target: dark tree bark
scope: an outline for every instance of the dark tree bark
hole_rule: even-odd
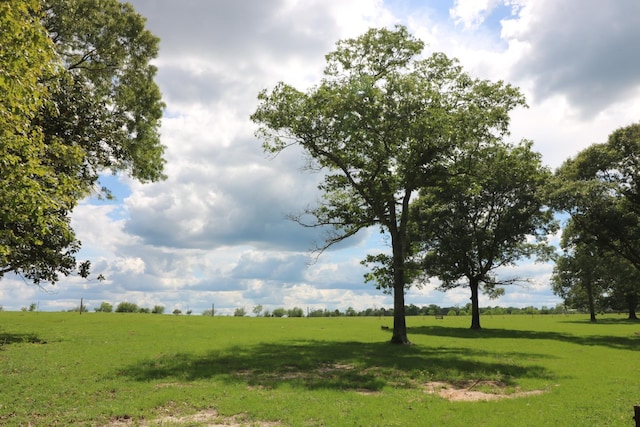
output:
[[[590,315],[590,322],[597,322],[595,311],[595,305],[594,301],[593,288],[591,280],[588,280],[586,284],[586,288],[588,297],[588,303]]]
[[[478,279],[474,278],[470,280],[471,295],[472,311],[472,321],[470,329],[479,330],[481,329],[480,321],[479,302],[479,283]]]
[[[405,294],[404,296],[405,280],[404,262],[405,254],[404,241],[394,229],[392,235],[393,257],[393,275],[394,282],[393,286],[394,300],[394,323],[393,334],[391,339],[391,343],[396,344],[411,344],[408,338],[407,333],[405,311]]]
[[[629,311],[628,318],[630,320],[638,320],[638,319],[636,312],[636,308],[638,303],[638,299],[636,295],[632,293],[628,293],[627,297],[628,313]]]
[[[391,339],[391,343],[396,344],[411,344],[407,336],[407,332],[405,312],[404,286],[398,288],[397,285],[394,289],[394,321],[393,334]]]

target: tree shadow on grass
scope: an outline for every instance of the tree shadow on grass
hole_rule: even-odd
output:
[[[231,383],[245,383],[250,386],[269,388],[276,388],[284,384],[307,389],[326,389],[378,391],[387,386],[410,388],[435,380],[451,382],[474,379],[495,379],[512,386],[521,378],[555,378],[546,368],[528,363],[520,364],[510,360],[530,361],[539,356],[519,352],[515,359],[497,361],[496,356],[486,352],[465,348],[433,348],[414,346],[393,346],[385,343],[338,342],[306,340],[280,343],[263,343],[253,346],[237,346],[203,355],[184,353],[160,355],[152,359],[143,360],[117,373],[138,381],[168,380],[173,381],[194,381],[206,379],[216,379]]]
[[[7,345],[23,343],[46,344],[46,341],[41,339],[34,333],[8,333],[0,332],[0,350],[3,346]]]
[[[615,349],[634,350],[640,350],[640,336],[635,335],[626,337],[602,335],[595,335],[581,336],[558,332],[546,331],[513,330],[509,329],[488,329],[474,330],[466,328],[435,326],[421,326],[408,329],[410,334],[418,334],[472,339],[481,338],[527,339],[532,340],[553,340],[581,345],[610,347]]]
[[[560,320],[559,323],[585,324],[596,325],[612,325],[631,324],[640,325],[640,320],[634,319],[630,319],[626,318],[597,318],[597,322],[592,322],[588,319],[584,319],[576,320],[575,319],[569,320]]]

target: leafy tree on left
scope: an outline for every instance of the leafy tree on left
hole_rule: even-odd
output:
[[[130,5],[111,0],[97,2],[88,0],[0,1],[0,127],[0,277],[13,271],[36,284],[58,281],[60,274],[67,275],[77,270],[85,278],[89,272],[89,262],[78,264],[75,257],[80,247],[70,223],[70,214],[79,200],[96,191],[109,197],[109,189],[99,188],[99,174],[107,171],[127,173],[144,182],[163,179],[164,149],[160,142],[158,131],[163,106],[158,88],[153,79],[157,70],[148,62],[157,55],[158,39],[144,29],[144,19],[135,13]]]

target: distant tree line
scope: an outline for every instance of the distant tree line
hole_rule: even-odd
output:
[[[153,308],[141,307],[134,303],[124,301],[118,304],[115,309],[115,312],[120,313],[140,313],[165,314],[165,307],[161,305],[155,305]],[[100,306],[93,309],[96,312],[114,312],[113,305],[107,302],[102,302]],[[176,315],[182,314],[182,311],[176,308],[172,313]],[[187,310],[186,314],[192,314],[192,310]]]
[[[344,312],[337,309],[332,310],[326,309],[307,309],[306,313],[301,307],[295,307],[291,309],[277,308],[271,311],[265,310],[264,311],[261,305],[254,307],[253,312],[258,317],[372,317],[394,316],[394,308],[384,308],[370,307],[359,311],[349,306]],[[479,309],[481,314],[486,315],[549,314],[566,314],[572,312],[583,312],[583,310],[570,310],[563,303],[552,307],[543,306],[539,308],[534,306],[520,307],[510,307],[490,306]],[[457,316],[463,316],[472,315],[473,309],[472,304],[468,303],[464,307],[456,306],[443,307],[433,304],[421,307],[411,304],[404,307],[406,316],[434,316],[438,315]],[[233,315],[237,317],[242,317],[247,315],[245,308],[237,308]],[[211,315],[211,310],[206,310],[203,315]],[[614,311],[610,309],[606,311]]]
[[[257,317],[299,317],[394,317],[394,308],[376,307],[370,307],[360,310],[349,307],[345,310],[335,309],[315,309],[295,307],[288,309],[282,307],[271,310],[265,310],[261,304],[253,307],[252,312]],[[591,313],[588,304],[573,304],[569,305],[560,303],[552,307],[544,306],[509,307],[494,306],[480,307],[479,310],[481,315],[537,315],[558,314]],[[419,306],[412,304],[404,306],[404,310],[407,316],[469,316],[473,314],[473,304],[469,303],[464,306],[441,306],[434,304]],[[165,307],[161,305],[156,305],[152,308],[142,307],[134,303],[124,301],[120,303],[114,308],[110,302],[102,302],[99,306],[94,308],[94,312],[112,313],[110,312],[122,313],[165,314]],[[598,313],[626,313],[624,303],[615,304],[616,298],[598,299],[595,310]],[[235,308],[233,317],[244,317],[248,314],[245,308]],[[20,311],[27,312],[37,311],[37,303],[32,303],[27,307],[22,307]],[[202,316],[211,316],[215,314],[210,308],[202,312]],[[81,312],[80,305],[66,311],[69,312]],[[178,315],[184,314],[181,309],[174,309],[171,314]],[[190,315],[194,312],[189,309],[184,313]],[[82,312],[88,312],[87,307],[83,305]],[[4,310],[0,304],[0,311]]]

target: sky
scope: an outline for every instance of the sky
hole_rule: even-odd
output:
[[[294,146],[274,158],[264,153],[249,117],[256,109],[258,92],[283,80],[303,91],[321,80],[325,57],[340,39],[356,37],[372,27],[391,27],[399,23],[427,44],[424,55],[439,51],[457,59],[474,78],[506,81],[521,88],[530,107],[513,112],[509,141],[532,140],[547,166],[553,169],[592,143],[605,142],[610,132],[640,120],[640,3],[636,0],[534,0],[133,0],[133,7],[147,19],[147,28],[161,38],[157,79],[166,105],[160,134],[166,148],[166,181],[143,185],[123,176],[105,176],[102,181],[114,191],[118,200],[106,202],[92,198],[82,201],[73,214],[72,223],[83,246],[79,258],[91,260],[94,273],[106,276],[105,282],[69,277],[42,289],[10,276],[0,279],[0,304],[6,310],[18,310],[33,303],[42,311],[67,310],[79,306],[81,298],[91,311],[105,301],[115,305],[125,300],[147,308],[162,304],[168,314],[176,309],[200,314],[214,305],[217,314],[231,314],[239,307],[250,313],[257,304],[269,310],[276,308],[330,309],[392,307],[392,299],[362,279],[366,270],[359,262],[369,253],[388,250],[388,240],[376,229],[366,230],[315,259],[311,250],[323,235],[288,220],[286,216],[313,205],[321,196],[316,187],[323,176],[305,171],[302,153]],[[504,279],[516,276],[531,279],[527,286],[511,286],[498,301],[481,296],[480,306],[553,306],[562,301],[551,292],[549,281],[553,265],[524,262],[500,274]],[[438,292],[436,279],[427,285],[407,292],[406,303],[418,305],[465,306],[471,297],[468,288]]]

